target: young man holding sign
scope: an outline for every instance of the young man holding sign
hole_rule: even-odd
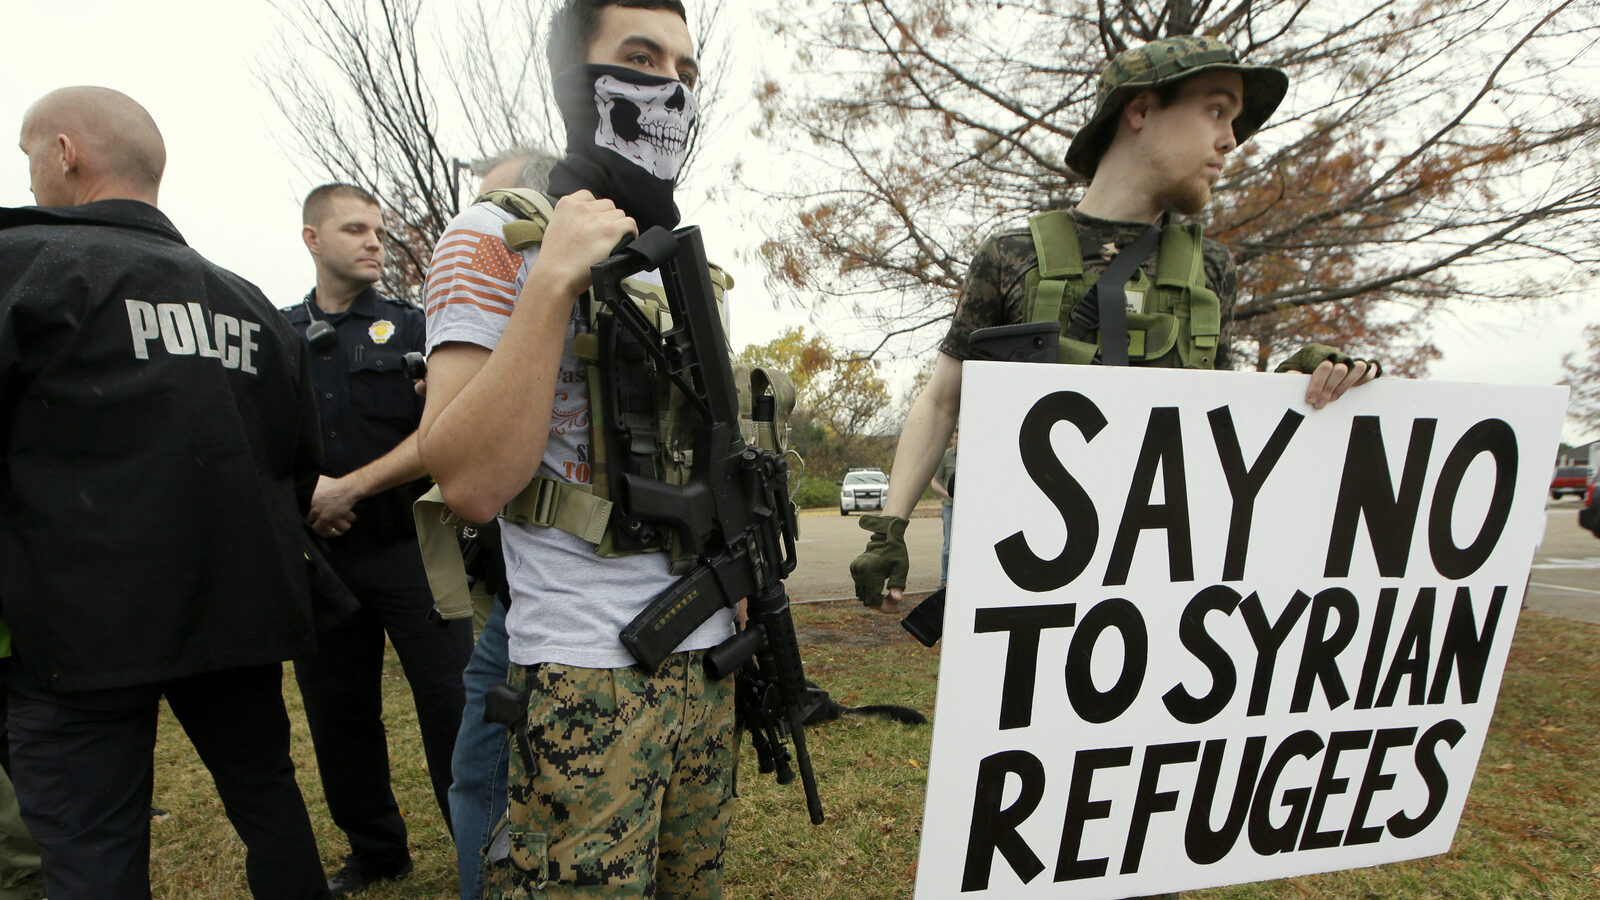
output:
[[[1287,91],[1287,75],[1275,68],[1242,65],[1232,50],[1212,37],[1184,36],[1155,41],[1120,54],[1102,74],[1095,114],[1072,141],[1065,161],[1092,181],[1076,208],[1037,215],[1028,228],[991,236],[976,253],[930,380],[911,408],[897,452],[883,515],[861,517],[861,527],[874,533],[865,552],[850,564],[859,600],[871,607],[897,611],[909,569],[904,532],[917,497],[932,476],[958,419],[963,361],[975,357],[968,339],[976,328],[1060,320],[1059,362],[1224,370],[1230,368],[1230,320],[1236,292],[1237,273],[1226,247],[1202,238],[1198,226],[1168,225],[1172,215],[1193,216],[1203,211],[1227,155],[1263,125]],[[1279,366],[1279,370],[1311,373],[1306,402],[1318,409],[1379,374],[1379,366],[1313,343]],[[1109,273],[1104,290],[1095,283]]]

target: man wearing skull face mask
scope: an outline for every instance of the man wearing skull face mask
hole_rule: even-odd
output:
[[[479,203],[454,220],[436,248],[424,294],[428,314],[429,390],[419,435],[423,458],[453,511],[475,522],[493,518],[536,477],[555,483],[588,485],[592,460],[588,365],[573,350],[592,329],[586,303],[576,302],[590,287],[590,271],[626,234],[679,223],[672,192],[696,111],[692,90],[698,70],[683,8],[677,0],[566,0],[554,16],[548,45],[557,101],[568,131],[567,150],[550,175],[550,192],[560,197],[538,243],[511,251],[501,229],[515,217],[493,203]],[[674,580],[665,551],[599,555],[596,545],[573,532],[504,520],[501,530],[512,604],[507,620],[512,688],[528,696],[526,729],[510,762],[510,809],[486,847],[485,897],[651,896],[716,897],[729,815],[733,739],[731,687],[704,677],[699,653],[732,633],[731,614],[716,615],[692,635],[652,675],[643,672],[617,638],[623,627]]]

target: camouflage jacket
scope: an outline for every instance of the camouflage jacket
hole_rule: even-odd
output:
[[[940,351],[961,361],[969,358],[967,342],[971,332],[979,328],[1020,323],[1026,320],[1026,274],[1038,264],[1031,233],[1026,227],[992,235],[978,248],[960,293],[949,331],[939,346]],[[1203,245],[1205,282],[1220,300],[1221,327],[1215,369],[1231,369],[1231,320],[1237,292],[1237,271],[1227,247],[1206,238]],[[1085,273],[1093,278],[1105,270],[1114,254],[1106,253],[1108,245],[1119,250],[1135,241],[1146,229],[1147,224],[1112,221],[1096,218],[1074,210]],[[1156,254],[1152,254],[1140,266],[1152,279],[1156,273]]]

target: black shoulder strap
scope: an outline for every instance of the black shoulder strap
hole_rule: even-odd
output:
[[[1129,365],[1125,284],[1160,243],[1162,228],[1159,222],[1152,225],[1133,242],[1118,252],[1102,274],[1073,308],[1066,337],[1083,341],[1089,332],[1098,330],[1102,363],[1109,365]]]

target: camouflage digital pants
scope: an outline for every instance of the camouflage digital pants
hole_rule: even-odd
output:
[[[509,683],[517,692],[531,687],[527,733],[536,768],[530,773],[519,750],[510,754],[508,810],[485,851],[485,900],[559,900],[582,897],[670,898],[674,900],[715,900],[720,897],[722,856],[732,811],[733,751],[733,687],[705,677],[701,653],[676,653],[652,676],[637,668],[587,669],[551,664],[511,668]]]

